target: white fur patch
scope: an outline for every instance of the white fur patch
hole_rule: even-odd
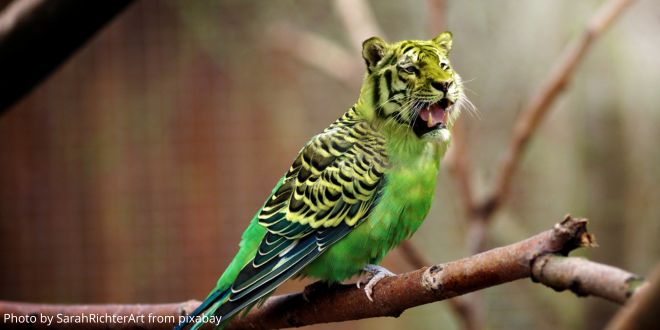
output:
[[[446,143],[450,142],[451,138],[451,133],[448,129],[444,128],[440,129],[434,130],[423,135],[423,138],[427,140],[438,140]]]

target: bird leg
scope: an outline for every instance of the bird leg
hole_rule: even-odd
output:
[[[381,280],[387,277],[395,276],[395,274],[382,266],[369,264],[363,268],[363,271],[369,273],[368,277],[364,280],[367,282],[364,288],[365,293],[368,299],[373,302],[372,294],[374,286]],[[359,289],[363,281],[362,280],[359,280],[356,284]]]

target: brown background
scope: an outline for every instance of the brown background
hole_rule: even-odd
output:
[[[277,37],[283,22],[331,40],[349,51],[350,64],[361,69],[362,61],[331,1],[141,1],[130,7],[39,87],[0,118],[0,299],[60,303],[151,303],[203,298],[234,254],[240,234],[304,142],[349,108],[357,96],[361,73],[343,83],[292,55],[293,47]],[[511,243],[550,226],[568,212],[588,217],[602,247],[583,252],[592,259],[646,274],[660,255],[660,151],[660,92],[660,6],[655,0],[638,1],[591,50],[567,93],[559,99],[526,154],[508,203],[497,215],[488,246]],[[601,1],[507,1],[447,1],[446,22],[455,35],[453,64],[467,81],[468,95],[480,110],[479,116],[465,116],[470,156],[474,163],[475,188],[480,195],[490,187],[494,169],[508,139],[515,115],[568,41],[575,37]],[[557,293],[525,280],[483,291],[489,329],[531,328],[546,329],[598,328],[617,306],[595,299],[579,299],[568,293]],[[443,170],[431,215],[413,241],[435,262],[466,256],[465,225],[455,185]],[[371,1],[376,20],[390,40],[432,37],[426,1],[391,1]],[[397,320],[368,320],[316,328],[458,328],[458,323],[445,302],[410,310]],[[410,269],[393,251],[385,264],[397,273]],[[331,53],[302,52],[332,65],[340,60]],[[300,289],[306,282],[288,283],[280,292]]]

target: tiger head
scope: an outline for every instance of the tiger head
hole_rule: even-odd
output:
[[[361,102],[374,111],[369,115],[374,121],[413,131],[418,138],[448,140],[449,130],[460,111],[461,104],[468,102],[463,93],[461,78],[453,69],[448,58],[452,45],[452,33],[444,32],[429,41],[415,40],[408,40],[390,44],[377,37],[373,37],[364,41],[362,52],[367,68],[367,72],[361,93]]]

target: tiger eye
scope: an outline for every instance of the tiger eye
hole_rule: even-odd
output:
[[[406,66],[408,67],[403,67],[402,70],[408,73],[414,73],[415,71],[415,70],[414,66]]]

